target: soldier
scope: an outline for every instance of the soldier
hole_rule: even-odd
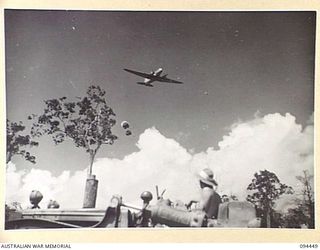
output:
[[[205,212],[208,219],[216,219],[218,215],[218,211],[219,205],[221,202],[221,198],[219,194],[215,191],[218,185],[214,178],[214,175],[211,169],[207,168],[205,168],[199,172],[199,180],[201,191],[201,195],[200,200],[201,201],[197,202],[196,210],[201,210]],[[192,201],[186,206],[189,207],[196,201]]]
[[[219,194],[216,191],[218,184],[214,179],[214,175],[211,169],[207,168],[206,168],[199,172],[201,192],[201,198],[199,204],[199,208],[206,212],[207,217],[210,218],[217,218],[219,205],[221,202],[221,198]]]

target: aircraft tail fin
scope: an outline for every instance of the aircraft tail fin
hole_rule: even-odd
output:
[[[137,82],[137,84],[144,85],[149,87],[153,87],[153,85],[143,82]]]

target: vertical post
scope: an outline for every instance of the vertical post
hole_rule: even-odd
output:
[[[96,176],[94,175],[88,175],[86,182],[84,197],[83,208],[95,208],[96,202],[97,193],[98,185],[98,180],[96,180]]]
[[[271,219],[270,210],[271,209],[267,208],[266,215],[266,226],[267,228],[271,228]]]

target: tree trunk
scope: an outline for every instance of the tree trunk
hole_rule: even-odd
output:
[[[90,162],[88,170],[88,177],[92,176],[92,172],[93,164],[95,156],[95,155],[94,151],[90,151]]]
[[[271,221],[270,210],[267,206],[266,211],[266,226],[267,228],[271,228]]]
[[[96,180],[96,176],[94,175],[92,175],[92,169],[96,151],[91,150],[90,153],[90,165],[89,165],[87,177],[86,182],[84,197],[83,208],[95,208],[97,194],[98,184],[98,180]]]
[[[304,183],[306,192],[305,190],[305,193],[306,199],[304,199],[306,204],[309,216],[308,223],[308,228],[314,228],[314,206],[312,198],[312,190],[307,173],[306,169],[304,172],[303,170],[305,182]]]
[[[7,152],[6,155],[6,163],[9,163],[11,161],[12,155],[10,152]]]
[[[307,206],[309,215],[308,228],[314,228],[314,203],[313,203],[310,190],[308,190],[308,197]]]

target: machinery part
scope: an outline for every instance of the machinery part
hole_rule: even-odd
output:
[[[254,206],[252,203],[245,201],[230,201],[232,202],[228,202],[220,204],[217,223],[218,223],[218,227],[260,227],[260,221],[256,216],[256,211]]]
[[[256,217],[255,207],[250,203],[246,201],[237,201],[227,202],[220,204],[218,215],[217,219],[208,219],[203,211],[191,211],[172,206],[172,202],[161,198],[156,205],[148,205],[152,199],[152,194],[147,191],[142,193],[140,197],[143,201],[142,209],[122,203],[122,197],[118,195],[112,197],[109,207],[105,210],[89,209],[71,210],[49,209],[26,210],[18,211],[7,209],[5,227],[7,229],[51,228],[104,228],[127,227],[150,227],[154,226],[185,227],[256,227],[260,227],[260,219]],[[131,209],[138,210],[138,213],[130,213]],[[36,190],[33,195],[40,197]]]
[[[122,199],[120,196],[113,196],[111,200],[111,204],[106,210],[102,219],[98,222],[91,226],[80,226],[72,223],[76,223],[75,218],[76,217],[74,213],[67,214],[66,211],[52,211],[52,209],[41,210],[37,210],[38,217],[33,217],[34,215],[30,218],[23,218],[23,214],[21,217],[16,217],[6,221],[5,224],[5,229],[17,229],[56,228],[105,228],[126,227],[130,227],[133,225],[131,212],[129,210],[121,211],[121,207]],[[53,216],[60,217],[60,220],[66,219],[67,216],[69,220],[75,222],[69,223],[52,219],[47,219]]]
[[[60,206],[58,202],[54,200],[50,200],[47,206],[48,209],[58,209]]]
[[[29,197],[30,202],[33,206],[32,205],[32,209],[39,208],[41,208],[38,205],[41,201],[43,197],[43,196],[40,191],[34,190],[33,189]]]
[[[193,212],[187,211],[179,210],[169,206],[163,205],[157,205],[155,206],[150,206],[148,209],[150,212],[151,219],[153,224],[164,224],[170,227],[199,227],[203,226],[205,218],[205,213],[201,211],[191,211]]]
[[[151,192],[147,191],[146,191],[142,193],[140,197],[143,201],[144,206],[145,204],[148,205],[150,201],[151,201],[153,197]]]
[[[46,228],[80,228],[80,226],[74,225],[72,224],[55,221],[43,219],[17,219],[19,220],[15,220],[7,221],[5,224],[5,229],[27,229]]]

